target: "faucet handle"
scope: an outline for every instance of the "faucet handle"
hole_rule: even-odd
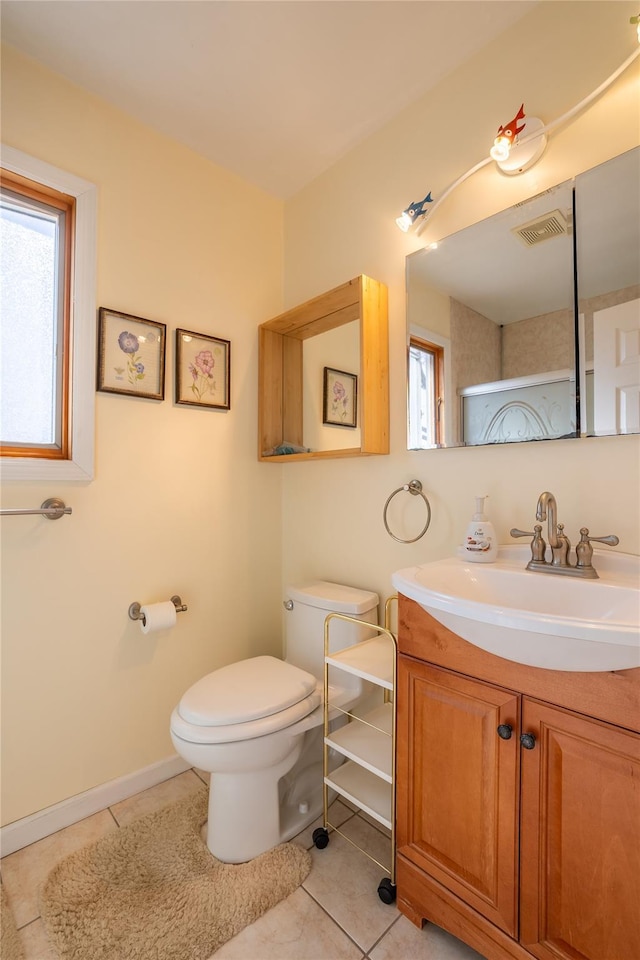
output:
[[[532,537],[531,544],[530,542],[532,562],[545,564],[545,560],[546,544],[541,534],[542,526],[536,523],[533,531],[522,531],[516,528],[511,529],[510,534],[513,538],[520,537]]]
[[[592,541],[604,543],[615,547],[619,543],[619,539],[616,535],[611,535],[604,537],[590,537],[588,528],[584,527],[580,529],[581,538],[576,547],[576,566],[578,569],[587,568],[592,568],[592,563],[593,549],[591,545]]]
[[[604,543],[608,545],[615,546],[619,544],[619,538],[615,535],[610,535],[602,537],[594,537],[589,535],[589,529],[584,527],[580,529],[581,538],[582,542],[597,542]]]

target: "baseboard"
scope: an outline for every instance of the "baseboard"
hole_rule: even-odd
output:
[[[179,756],[174,755],[135,772],[113,780],[67,799],[0,828],[0,849],[2,857],[6,856],[127,798],[190,769],[190,765]]]

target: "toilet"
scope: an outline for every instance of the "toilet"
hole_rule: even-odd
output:
[[[376,624],[379,599],[377,593],[318,580],[287,589],[284,620],[284,660],[265,655],[232,663],[205,676],[188,689],[172,713],[170,724],[171,738],[177,753],[194,767],[211,773],[206,834],[207,847],[219,861],[231,863],[245,862],[297,834],[322,813],[323,758],[324,625],[327,614],[338,613]],[[343,671],[335,672],[341,685],[334,684],[330,673],[330,704],[344,710],[352,709],[365,694],[367,683]],[[365,626],[337,619],[331,622],[329,634],[332,653],[376,634]]]

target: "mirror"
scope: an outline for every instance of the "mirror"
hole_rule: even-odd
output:
[[[315,451],[347,449],[351,447],[360,447],[361,435],[357,389],[353,390],[354,377],[358,378],[360,363],[360,344],[359,321],[355,320],[331,330],[305,340],[303,346],[303,436],[306,445]],[[344,372],[345,376],[335,375],[328,386],[330,392],[325,391],[324,370]],[[340,385],[351,388],[342,399],[338,394]],[[326,423],[326,413],[334,423]],[[334,395],[332,387],[335,382],[337,391]]]
[[[575,373],[576,366],[573,249],[573,184],[569,181],[461,231],[407,257],[407,309],[409,344],[409,449],[575,437],[578,428]],[[433,378],[430,368],[441,373]]]
[[[296,460],[389,453],[389,401],[387,288],[376,280],[360,276],[259,326],[259,460],[266,462],[290,462]]]
[[[578,176],[576,180],[576,236],[581,372],[581,431],[589,435],[640,433],[640,148],[636,148]]]
[[[610,435],[640,432],[640,148],[635,148],[554,188],[464,230],[407,258],[407,312],[409,344],[409,449],[585,435]],[[573,281],[578,291],[576,350],[572,343]],[[529,247],[514,245],[514,229],[525,233]],[[575,271],[572,244],[572,192],[575,215]],[[573,370],[579,366],[577,391]]]

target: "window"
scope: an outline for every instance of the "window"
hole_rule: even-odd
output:
[[[2,351],[0,355],[0,380],[2,384],[1,449],[3,456],[25,456],[68,459],[69,448],[68,421],[68,392],[71,258],[73,243],[74,198],[56,191],[46,190],[35,183],[2,170],[0,181],[1,258],[0,313],[2,320]]]
[[[91,479],[93,475],[95,312],[95,186],[8,147],[2,147],[1,206],[2,246],[0,303],[1,307],[0,422],[3,479]]]
[[[409,413],[409,449],[423,449],[444,443],[444,395],[443,391],[444,369],[444,351],[443,347],[411,335],[409,344],[408,375]]]

